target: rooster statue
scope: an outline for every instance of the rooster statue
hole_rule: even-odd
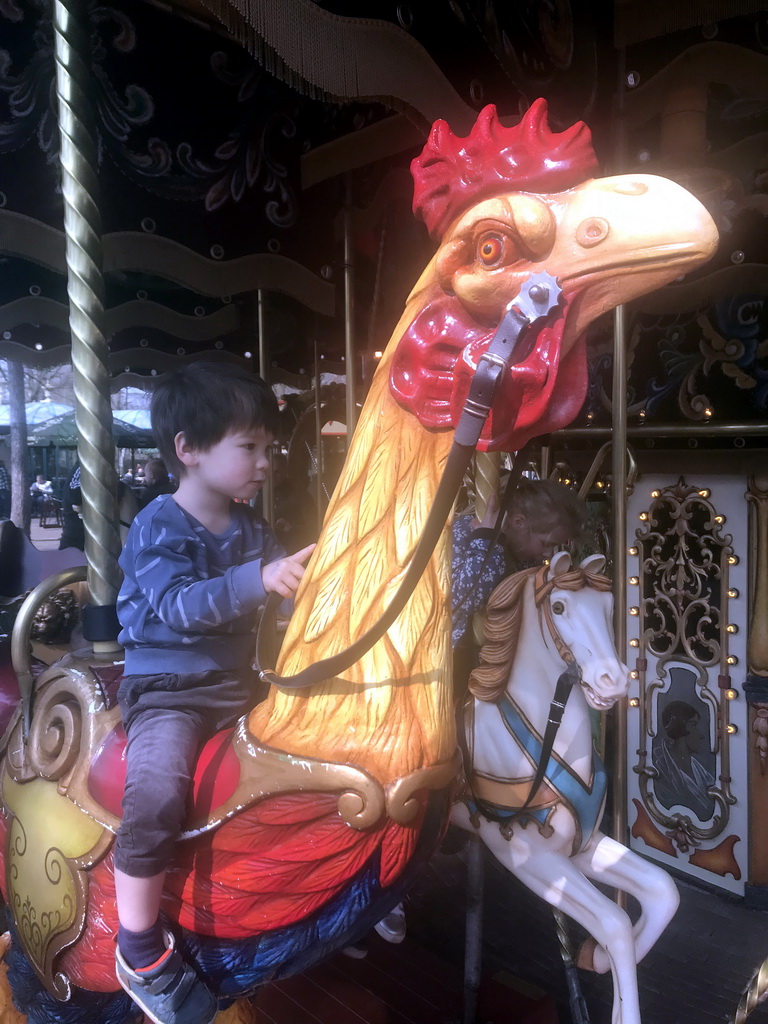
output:
[[[411,293],[372,384],[317,545],[299,592],[276,670],[286,677],[350,647],[387,608],[406,571],[429,513],[474,371],[508,310],[533,273],[555,277],[563,294],[557,315],[529,334],[506,374],[480,439],[482,449],[518,450],[529,438],[566,425],[579,411],[586,389],[585,329],[599,314],[678,278],[710,258],[718,241],[714,223],[697,200],[672,181],[641,175],[599,178],[588,128],[581,122],[560,133],[550,131],[545,100],[537,100],[516,127],[502,127],[492,106],[482,111],[469,137],[456,138],[444,122],[436,122],[423,152],[413,163],[414,207],[440,245]],[[386,631],[349,669],[303,688],[275,687],[232,733],[216,736],[202,751],[186,828],[167,882],[164,911],[181,949],[225,1005],[263,983],[304,969],[363,934],[401,899],[445,830],[458,765],[452,703],[450,640],[450,531],[445,529],[405,608]],[[8,972],[16,1003],[30,1022],[120,1023],[135,1014],[113,976],[116,917],[111,848],[120,813],[123,738],[114,697],[121,666],[99,652],[80,651],[42,672],[36,683],[32,721],[19,708],[4,734],[1,768],[3,887],[15,931]]]

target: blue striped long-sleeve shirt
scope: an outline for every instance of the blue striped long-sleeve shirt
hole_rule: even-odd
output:
[[[224,533],[215,535],[180,507],[171,495],[160,496],[143,509],[133,522],[119,563],[125,576],[118,598],[117,610],[122,629],[118,640],[125,648],[125,674],[186,673],[243,668],[249,662],[254,642],[255,611],[266,601],[261,572],[263,565],[285,555],[267,523],[255,514],[249,506],[232,502],[230,524]]]

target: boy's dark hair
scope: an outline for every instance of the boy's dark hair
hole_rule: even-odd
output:
[[[262,427],[270,434],[276,435],[279,427],[279,409],[276,397],[262,378],[234,364],[196,362],[170,374],[158,384],[152,396],[151,419],[154,440],[169,471],[178,479],[184,469],[175,453],[174,437],[182,431],[190,445],[202,451],[209,449],[230,432]]]
[[[523,514],[530,524],[555,524],[564,526],[573,540],[582,530],[586,519],[586,505],[575,491],[558,482],[550,480],[530,480],[524,477],[519,483],[511,503],[511,514]]]

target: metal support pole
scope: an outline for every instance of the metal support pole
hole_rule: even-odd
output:
[[[346,174],[346,195],[344,213],[344,281],[346,396],[346,443],[348,451],[356,421],[356,392],[355,369],[354,324],[355,313],[354,304],[354,251],[352,233],[352,195],[351,174]]]
[[[625,310],[622,305],[616,308],[614,320],[613,412],[612,479],[613,590],[614,594],[614,627],[616,648],[622,658],[626,659],[626,588],[627,554],[626,535],[627,523],[626,466],[626,334]],[[626,775],[627,741],[626,697],[615,704],[614,719],[613,816],[613,837],[626,846],[627,838]]]
[[[478,520],[483,520],[492,496],[498,497],[500,485],[500,452],[477,452],[474,457],[475,515]],[[472,619],[472,628],[474,635],[475,641],[480,647],[484,642],[484,632],[485,614],[482,610],[475,613]]]
[[[257,328],[259,352],[259,373],[264,381],[269,385],[269,371],[268,342],[266,334],[266,297],[263,289],[257,289],[256,296],[257,322]],[[262,489],[262,515],[270,524],[274,524],[274,490],[270,474],[267,478]]]
[[[551,443],[542,445],[541,450],[540,480],[549,479],[551,469],[552,455],[552,447]]]
[[[482,957],[483,907],[483,885],[484,881],[483,858],[483,845],[478,836],[471,836],[467,849],[467,891],[465,945],[463,1024],[475,1024],[476,1019],[481,975]]]
[[[316,461],[315,468],[317,519],[317,529],[319,534],[322,528],[326,503],[324,499],[324,463],[322,441],[321,392],[321,372],[317,336],[315,336],[314,345],[314,397],[315,441]]]
[[[90,82],[89,27],[80,20],[86,17],[85,7],[74,0],[55,0],[53,17],[60,138],[69,304],[76,419],[83,500],[83,515],[89,589],[94,606],[114,606],[120,579],[118,563],[120,548],[117,496],[117,475],[114,464],[107,343],[103,331],[104,316],[101,237],[96,139],[93,113],[88,93]]]
[[[553,908],[553,912],[560,949],[565,971],[573,1024],[590,1024],[587,1006],[583,996],[577,969],[573,959],[573,953],[568,930],[567,919],[563,912],[558,909]]]
[[[627,435],[626,353],[627,349],[625,307],[617,306],[614,312],[613,374],[612,393],[612,507],[614,626],[616,647],[622,659],[626,659],[626,581],[627,559],[626,531],[627,527],[626,461]],[[626,846],[628,837],[626,764],[627,760],[627,699],[623,698],[616,703],[614,711],[614,748],[612,790],[613,800],[613,837]],[[615,161],[614,173],[620,173],[625,164],[626,145],[625,106],[626,74],[625,53],[623,47],[619,53],[616,112]],[[623,906],[623,895],[617,892],[617,901]]]
[[[764,472],[749,476],[747,498],[750,507],[749,542],[749,630],[747,644],[747,676],[744,690],[748,707],[748,733],[752,738],[747,757],[749,826],[748,879],[745,893],[747,905],[763,909],[768,905],[768,749],[766,742],[768,736],[768,474]],[[768,974],[768,962],[760,969],[765,993]]]

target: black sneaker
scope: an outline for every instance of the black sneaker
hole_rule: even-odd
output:
[[[116,975],[120,984],[133,1000],[155,1024],[212,1024],[217,1012],[217,1001],[190,965],[186,964],[176,949],[174,939],[170,932],[164,930],[164,937],[170,952],[156,968],[139,973],[130,968],[121,955],[119,948],[116,949]]]

